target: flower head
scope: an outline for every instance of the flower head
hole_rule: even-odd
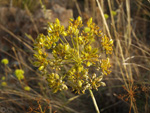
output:
[[[47,30],[48,31],[48,35],[46,35],[40,34],[35,41],[34,45],[35,53],[34,55],[36,60],[34,63],[39,69],[42,73],[46,77],[50,87],[51,88],[53,89],[53,92],[61,91],[62,90],[67,90],[69,86],[70,87],[77,93],[83,93],[88,89],[94,89],[98,90],[98,87],[102,86],[106,86],[104,82],[102,82],[103,75],[106,75],[110,73],[109,69],[110,67],[109,58],[107,59],[103,59],[100,54],[111,54],[112,52],[113,41],[104,35],[103,36],[102,32],[98,26],[93,22],[92,23],[92,18],[89,19],[85,28],[83,26],[81,17],[79,17],[75,20],[70,18],[69,25],[65,30],[64,26],[60,25],[60,23],[58,19],[57,18],[55,23],[49,23]],[[101,41],[99,46],[95,47],[96,42],[98,37]],[[53,53],[48,53],[47,51],[51,50],[52,52]],[[50,58],[48,54],[49,54],[53,55]],[[51,69],[51,73],[49,73],[49,69]]]

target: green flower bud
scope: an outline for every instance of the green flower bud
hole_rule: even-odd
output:
[[[90,32],[90,28],[88,27],[84,27],[84,32],[86,33]]]

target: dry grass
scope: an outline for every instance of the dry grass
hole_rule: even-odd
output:
[[[147,32],[149,27],[149,22],[148,20],[150,15],[148,5],[149,5],[148,1],[140,0],[126,0],[122,1],[118,0],[114,0],[100,1],[96,0],[98,8],[96,14],[98,18],[96,18],[96,22],[100,24],[100,26],[103,26],[103,30],[104,32],[105,30],[109,37],[114,39],[114,53],[112,56],[112,64],[113,68],[112,70],[112,74],[108,77],[106,79],[108,82],[108,89],[110,94],[114,94],[117,98],[118,93],[122,93],[122,91],[115,93],[112,90],[111,86],[118,87],[115,85],[119,85],[125,86],[121,88],[125,90],[125,92],[120,97],[123,101],[127,101],[128,104],[129,102],[129,112],[134,111],[134,113],[139,113],[141,112],[146,113],[150,112],[150,107],[148,104],[150,99],[149,96],[149,90],[148,90],[150,86],[149,79],[150,81],[150,53],[150,47],[148,44],[148,37],[149,33]],[[92,16],[95,12],[88,10],[85,11]],[[106,19],[104,15],[106,12],[109,16],[110,15],[108,19]],[[138,26],[140,21],[141,22],[142,26]],[[113,15],[113,11],[115,11],[116,15]],[[142,90],[145,86],[147,90]],[[86,0],[87,5],[90,1]],[[89,9],[86,4],[86,9]],[[142,29],[140,27],[144,28],[144,30],[140,30]],[[143,108],[139,106],[142,104]],[[146,16],[141,16],[141,15],[145,15]],[[136,9],[133,8],[136,7]]]

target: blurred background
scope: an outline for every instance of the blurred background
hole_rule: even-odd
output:
[[[112,71],[110,75],[103,77],[106,83],[106,87],[100,87],[98,91],[93,91],[101,112],[102,113],[150,113],[150,0],[0,0],[0,58],[1,62],[0,67],[0,113],[96,113],[92,100],[88,91],[84,94],[79,95],[75,94],[70,90],[60,92],[53,94],[44,77],[41,76],[37,68],[33,66],[33,43],[40,32],[46,34],[47,22],[55,22],[55,18],[59,19],[62,25],[67,27],[69,18],[74,18],[81,16],[85,24],[90,17],[92,17],[94,21],[106,35],[114,40],[114,51],[110,59],[112,67]],[[15,77],[15,69],[20,69],[24,70],[24,80],[20,81]],[[4,63],[4,58],[10,62],[8,63]]]

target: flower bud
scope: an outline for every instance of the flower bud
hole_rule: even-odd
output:
[[[84,27],[84,32],[86,33],[90,32],[90,28],[88,27]]]
[[[92,63],[88,61],[86,64],[88,68],[89,67],[93,64]]]
[[[60,78],[58,74],[56,72],[55,77],[57,79],[59,79]]]
[[[99,83],[102,85],[100,86],[105,86],[107,85],[103,82]]]
[[[44,66],[43,65],[38,68],[39,70],[40,71],[44,69]]]
[[[82,87],[82,83],[81,80],[78,80],[78,87]]]
[[[69,50],[69,45],[67,44],[65,45],[64,46],[64,50],[67,51]]]
[[[77,19],[79,22],[82,21],[82,19],[79,15]]]
[[[87,24],[91,25],[89,24],[92,24],[92,18],[90,18],[87,23]]]
[[[58,18],[57,17],[55,21],[56,23],[57,24],[58,24],[59,26],[60,22]]]

